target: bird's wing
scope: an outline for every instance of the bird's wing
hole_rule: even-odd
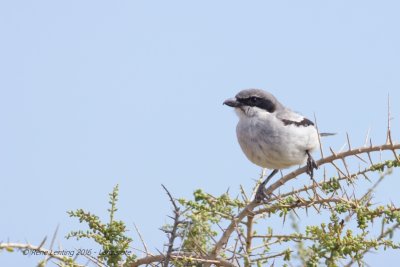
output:
[[[283,110],[279,112],[277,112],[276,117],[281,120],[284,124],[285,125],[290,125],[303,126],[305,127],[310,126],[314,126],[314,123],[310,120],[301,115],[289,110]]]
[[[289,110],[286,110],[276,113],[276,117],[282,121],[284,125],[288,125],[303,126],[305,127],[310,126],[314,126],[314,123],[310,120],[299,114],[291,111]],[[323,137],[329,136],[336,135],[336,133],[327,133],[323,132],[325,133],[320,133],[320,136]]]

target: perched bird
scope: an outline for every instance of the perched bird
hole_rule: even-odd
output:
[[[265,91],[258,89],[247,89],[241,91],[233,98],[225,100],[223,104],[234,108],[239,118],[236,130],[238,141],[243,152],[250,161],[259,166],[265,168],[272,169],[272,172],[259,187],[256,194],[256,200],[260,201],[267,197],[265,193],[265,186],[268,182],[280,169],[284,169],[292,166],[307,163],[307,173],[313,178],[313,170],[318,168],[310,153],[317,148],[319,144],[319,139],[317,130],[313,122],[301,115],[292,111],[279,102],[273,95]]]

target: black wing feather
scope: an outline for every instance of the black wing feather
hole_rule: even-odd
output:
[[[306,118],[302,119],[304,120],[299,121],[299,122],[286,119],[281,119],[281,120],[284,124],[285,126],[290,125],[294,125],[299,127],[301,126],[305,127],[310,126],[314,126],[314,123],[308,119]]]

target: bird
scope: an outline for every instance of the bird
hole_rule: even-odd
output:
[[[250,161],[258,166],[272,170],[271,174],[259,185],[255,197],[256,201],[261,201],[268,197],[265,191],[265,187],[269,180],[280,170],[305,163],[307,164],[307,174],[313,179],[314,171],[318,167],[311,154],[319,145],[319,139],[318,132],[313,122],[305,117],[291,110],[278,101],[271,93],[260,89],[246,89],[241,91],[233,98],[225,100],[223,104],[233,108],[239,117],[239,121],[236,128],[236,133],[239,144],[243,152]]]

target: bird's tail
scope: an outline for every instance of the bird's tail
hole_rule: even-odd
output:
[[[335,135],[338,133],[320,133],[320,136],[323,137]]]

